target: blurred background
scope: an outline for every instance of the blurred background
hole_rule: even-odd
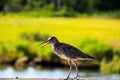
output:
[[[90,55],[95,57],[97,59],[94,61],[79,61],[79,73],[80,77],[106,78],[120,78],[120,0],[0,0],[0,78],[13,78],[17,77],[24,78],[62,78],[66,77],[68,72],[69,68],[67,61],[61,59],[54,54],[52,50],[50,45],[46,46],[42,48],[38,45],[42,42],[45,41],[48,37],[52,36],[56,36],[60,41],[71,44],[80,49],[84,52]],[[75,76],[75,70],[73,70],[71,76]]]

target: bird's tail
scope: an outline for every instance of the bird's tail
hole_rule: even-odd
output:
[[[89,56],[91,55],[86,55],[86,59],[89,60],[95,60],[95,57]]]

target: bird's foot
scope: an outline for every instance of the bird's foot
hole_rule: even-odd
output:
[[[76,77],[72,78],[67,78],[63,80],[79,80],[77,75]]]
[[[77,79],[79,77],[77,76],[72,79]]]
[[[69,76],[65,79],[63,80],[75,80],[73,78],[69,78]]]
[[[68,75],[66,79],[63,80],[69,80],[69,76]]]
[[[75,80],[73,78],[69,78],[67,79],[67,78],[63,80]]]
[[[69,78],[69,76],[65,79],[63,80],[80,80],[76,78],[80,77],[80,75],[77,75],[77,76],[73,78]]]
[[[76,80],[80,80],[76,78],[80,77],[80,75],[78,75],[72,79]]]

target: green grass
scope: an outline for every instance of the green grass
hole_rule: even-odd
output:
[[[107,62],[104,58],[101,62],[101,69],[100,67],[101,73],[106,74],[115,73],[119,73],[120,75],[120,65],[117,64],[120,64],[120,56],[118,55],[114,55],[113,60],[111,62]]]
[[[77,41],[75,40],[79,40],[85,37],[94,38],[98,39],[98,40],[107,42],[116,47],[119,47],[120,43],[120,20],[118,19],[107,19],[89,18],[55,18],[57,17],[51,18],[43,18],[29,17],[11,16],[0,16],[0,33],[1,31],[0,37],[0,41],[12,41],[17,40],[21,33],[24,32],[38,32],[45,33],[51,35],[53,35],[59,38],[59,40],[70,43],[74,44]]]

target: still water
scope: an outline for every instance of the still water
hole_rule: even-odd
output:
[[[32,67],[28,67],[24,69],[21,69],[17,70],[14,68],[10,66],[3,69],[0,69],[0,78],[13,78],[17,77],[22,78],[64,78],[66,77],[68,73],[69,67],[63,68],[51,68],[53,69],[49,68],[39,68],[41,67],[36,68]],[[89,77],[90,78],[103,78],[118,79],[116,80],[120,79],[120,75],[116,74],[106,75],[102,75],[97,71],[93,71],[79,70],[79,74],[81,78]],[[75,76],[75,70],[73,70],[71,74],[71,77]]]

